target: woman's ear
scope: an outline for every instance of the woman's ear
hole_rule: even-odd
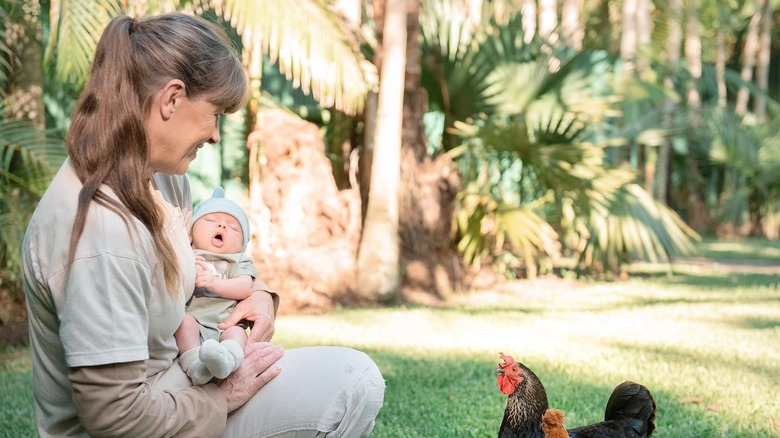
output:
[[[162,120],[168,120],[173,116],[177,108],[186,96],[186,88],[183,82],[177,78],[169,81],[163,86],[158,94],[158,100],[154,103],[158,106]]]

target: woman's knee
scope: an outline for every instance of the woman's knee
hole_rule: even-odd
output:
[[[353,438],[369,436],[374,426],[377,415],[383,405],[385,382],[377,364],[365,353],[346,347],[306,347],[286,351],[284,356],[277,364],[283,368],[281,374],[262,388],[249,403],[229,417],[226,436],[292,437],[329,435],[335,437],[346,437]]]
[[[366,437],[370,435],[375,423],[376,418],[383,405],[385,388],[385,381],[376,363],[365,353],[356,350],[352,350],[344,354],[354,356],[348,359],[356,371],[352,386],[345,400],[343,417],[341,422],[333,434],[334,436],[353,437]]]

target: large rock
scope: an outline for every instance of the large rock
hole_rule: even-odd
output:
[[[270,110],[259,114],[259,129],[253,135],[260,139],[264,157],[261,162],[262,188],[263,202],[268,210],[253,214],[259,233],[253,241],[255,265],[261,278],[282,296],[281,312],[326,309],[340,303],[349,303],[355,287],[356,277],[356,258],[361,227],[360,196],[358,190],[338,190],[333,175],[331,164],[326,155],[321,133],[317,126],[282,110]]]

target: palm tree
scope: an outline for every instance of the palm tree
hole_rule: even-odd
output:
[[[227,27],[232,27],[238,36],[237,45],[243,48],[244,63],[250,78],[252,94],[246,108],[244,137],[248,139],[249,151],[240,146],[241,155],[248,155],[249,197],[252,211],[263,211],[258,161],[262,155],[258,150],[259,145],[252,133],[257,131],[256,121],[259,109],[263,56],[267,55],[295,85],[319,100],[321,105],[351,114],[360,113],[368,91],[375,87],[376,75],[374,67],[361,55],[357,31],[332,8],[327,3],[314,0],[244,2],[236,0],[217,0],[192,3],[186,0],[137,2],[133,1],[119,3],[109,0],[94,0],[90,2],[52,2],[50,8],[51,29],[46,58],[53,67],[54,76],[59,80],[73,82],[78,87],[86,77],[95,45],[105,23],[112,17],[119,14],[150,14],[178,10],[194,10],[214,20],[222,20]]]
[[[112,16],[125,13],[136,15],[188,9],[202,14],[213,20],[221,20],[237,38],[237,47],[243,46],[246,64],[253,82],[253,90],[259,92],[261,75],[255,73],[262,67],[260,55],[265,54],[299,87],[317,98],[322,106],[349,114],[360,112],[367,92],[375,87],[377,76],[374,66],[361,54],[361,40],[356,28],[343,19],[328,3],[315,0],[245,2],[233,0],[216,0],[212,2],[164,1],[130,1],[94,0],[90,2],[51,2],[41,16],[49,16],[45,57],[46,71],[50,76],[45,89],[47,93],[61,93],[47,101],[56,103],[48,109],[60,113],[61,121],[57,125],[67,127],[67,108],[86,77],[96,42],[104,25]],[[12,150],[22,150],[9,168],[7,159],[2,169],[7,178],[32,178],[30,171],[21,176],[17,162],[23,157],[32,169],[43,169],[44,164],[56,169],[56,164],[47,164],[62,159],[65,153],[61,142],[53,149],[49,143],[30,139],[28,134],[40,131],[19,129],[19,123],[0,118],[0,153],[9,158]],[[13,219],[20,226],[2,226],[0,240],[12,234],[20,241],[29,212]],[[244,137],[253,131],[259,93],[255,93],[246,111],[250,129],[243,132]],[[6,58],[0,56],[0,79],[4,86],[11,72],[3,62]],[[2,204],[15,203],[19,198],[5,195],[12,187],[4,184]],[[1,254],[17,255],[19,251],[0,241]],[[21,205],[35,206],[37,192],[30,190],[30,200],[22,199]],[[261,187],[250,185],[250,195],[261,193]],[[7,2],[17,0],[0,0],[0,11],[5,12]],[[242,141],[236,144],[239,153],[247,154]],[[63,87],[62,83],[74,83],[70,93]],[[0,44],[0,51],[7,52],[9,47]],[[8,223],[12,218],[5,216],[1,219]],[[2,19],[0,28],[10,22]],[[47,174],[39,180],[49,181]]]
[[[583,4],[582,0],[563,0],[561,19],[561,29],[563,42],[569,47],[579,50],[583,49],[584,31],[584,24],[582,16],[583,10]]]
[[[466,19],[434,0],[430,0],[423,26],[425,71],[431,110],[441,115],[441,146],[456,158],[464,185],[457,214],[458,246],[467,262],[478,266],[482,261],[501,262],[509,269],[520,266],[528,276],[536,274],[540,262],[568,251],[584,269],[618,270],[621,264],[638,257],[663,261],[691,249],[690,243],[697,237],[671,210],[654,201],[644,190],[632,184],[636,175],[621,168],[612,168],[606,154],[607,146],[640,141],[646,144],[661,142],[658,135],[641,134],[646,127],[640,126],[633,134],[613,122],[615,84],[618,77],[610,58],[599,52],[576,52],[553,46],[538,38],[526,45],[519,13],[496,16],[488,6],[479,25],[470,28]],[[615,215],[624,204],[631,204],[631,215]],[[660,120],[661,112],[657,110],[652,122]]]
[[[358,255],[358,292],[362,297],[371,301],[390,301],[396,298],[399,282],[400,251],[398,195],[399,191],[403,102],[406,58],[406,0],[386,0],[384,12],[384,33],[382,44],[381,78],[378,99],[377,127],[374,144],[373,160],[377,165],[372,166],[370,190],[365,222]]]
[[[325,3],[313,0],[243,2],[236,0],[214,0],[195,3],[199,12],[210,11],[223,19],[244,37],[243,43],[259,43],[284,74],[306,93],[310,93],[326,107],[333,107],[352,114],[361,110],[367,92],[374,84],[376,74],[369,63],[361,56],[355,34],[334,10]],[[120,14],[156,13],[192,8],[190,1],[115,2],[110,0],[94,0],[90,2],[51,2],[50,11],[51,30],[45,58],[53,64],[56,77],[62,80],[84,81],[97,40],[103,27],[111,17]]]
[[[771,36],[773,29],[773,13],[771,5],[768,1],[764,6],[761,22],[761,27],[757,57],[756,70],[756,78],[757,86],[763,91],[769,90],[769,75],[771,51]],[[766,98],[763,92],[756,96],[754,104],[754,113],[759,120],[765,120],[767,107]]]
[[[764,9],[767,0],[756,0],[754,3],[754,9],[749,24],[742,55],[743,57],[741,71],[741,78],[746,82],[750,82],[753,78],[753,74],[759,47],[759,40],[760,24]],[[749,90],[746,88],[741,88],[737,94],[736,110],[737,114],[743,115],[747,114],[749,95]]]
[[[63,143],[43,129],[42,69],[40,65],[40,29],[37,14],[37,2],[23,2],[0,0],[0,61],[0,195],[0,280],[12,292],[18,292],[21,276],[20,251],[25,228],[34,207],[54,171],[65,157]],[[21,14],[26,9],[29,14]]]
[[[780,131],[772,124],[749,125],[742,123],[738,115],[727,111],[713,110],[708,112],[704,118],[710,136],[707,143],[708,147],[702,147],[694,151],[702,165],[703,176],[721,189],[714,208],[722,234],[741,235],[766,236],[772,238],[780,238],[780,172]]]
[[[682,31],[680,19],[682,15],[682,0],[669,0],[667,6],[669,13],[667,18],[666,53],[666,63],[670,66],[676,66],[680,63],[681,53]],[[653,176],[654,180],[645,187],[653,187],[654,198],[664,203],[669,203],[668,194],[672,144],[673,139],[668,137],[659,147],[656,171]],[[663,85],[669,96],[664,104],[664,128],[673,129],[676,124],[677,110],[675,83],[675,77],[671,74],[667,74],[663,79]]]

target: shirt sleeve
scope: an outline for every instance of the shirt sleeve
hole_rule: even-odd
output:
[[[227,404],[221,390],[214,384],[190,387],[172,392],[156,390],[145,381],[145,365],[142,361],[119,364],[70,368],[69,377],[73,387],[73,398],[78,410],[81,423],[92,437],[116,436],[141,437],[173,436],[184,437],[218,437],[224,432],[227,416]]]
[[[153,289],[151,268],[139,259],[107,252],[74,259],[68,275],[65,291],[58,304],[58,313],[60,320],[60,336],[63,341],[66,362],[69,367],[99,365],[117,362],[144,360],[149,358],[148,339],[149,315],[144,291]]]
[[[235,277],[242,275],[250,275],[254,280],[257,276],[256,270],[254,268],[253,264],[252,259],[244,254],[241,254],[237,262],[236,269],[233,275]]]

